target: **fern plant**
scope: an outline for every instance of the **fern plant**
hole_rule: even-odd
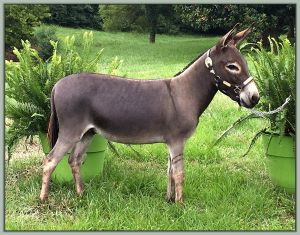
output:
[[[261,41],[253,46],[252,45],[251,51],[248,55],[251,65],[250,70],[254,77],[259,90],[261,99],[257,106],[260,111],[267,112],[272,111],[285,104],[282,110],[273,114],[265,116],[263,115],[259,116],[252,112],[247,115],[240,118],[231,125],[217,140],[214,145],[218,143],[233,130],[246,123],[253,118],[262,118],[267,119],[266,126],[261,130],[257,132],[253,138],[246,154],[248,153],[250,149],[261,134],[267,132],[273,134],[286,135],[295,136],[296,130],[296,86],[295,63],[295,48],[286,37],[281,37],[279,41],[269,37],[270,49],[263,48]],[[286,99],[289,98],[289,102],[286,104]]]
[[[287,38],[282,37],[279,42],[274,39],[269,37],[270,50],[265,49],[262,45],[262,43],[258,43],[256,47],[252,48],[253,53],[249,54],[249,57],[254,67],[254,72],[255,80],[260,92],[261,100],[258,106],[261,110],[269,111],[275,109],[283,104],[287,97],[291,97],[289,103],[283,111],[268,117],[270,122],[270,132],[278,134],[295,134],[296,130],[295,126],[296,118],[296,86],[295,63],[295,49]]]
[[[22,41],[22,49],[14,48],[13,52],[17,57],[19,61],[18,63],[11,61],[5,61],[5,116],[9,120],[6,126],[6,144],[9,156],[10,157],[13,148],[20,139],[31,137],[41,132],[47,132],[48,120],[51,112],[50,105],[50,101],[51,91],[55,83],[60,79],[68,75],[81,72],[96,72],[100,70],[100,60],[103,49],[98,52],[93,58],[90,58],[91,50],[93,50],[93,32],[85,32],[82,37],[83,49],[81,54],[78,53],[75,44],[76,38],[73,36],[64,38],[59,47],[59,42],[49,41],[53,49],[51,56],[46,62],[40,57],[38,51],[32,48],[29,41]],[[122,60],[115,58],[108,67],[109,73],[116,73],[118,68],[122,64]]]

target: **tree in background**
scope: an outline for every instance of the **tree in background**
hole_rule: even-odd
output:
[[[46,5],[26,4],[20,4],[16,5],[12,4],[4,4],[5,24],[5,49],[7,53],[14,47],[21,47],[21,39],[26,40],[31,40],[33,33],[35,27],[40,25],[42,20],[50,16],[49,9]]]
[[[266,14],[267,21],[264,26],[260,28],[264,45],[269,44],[267,38],[269,35],[278,39],[281,34],[285,33],[290,41],[293,42],[295,41],[295,19],[296,13],[295,8],[296,4],[266,4],[262,5],[256,5],[255,8],[259,14]]]
[[[254,22],[256,30],[252,33],[252,37],[257,40],[260,39],[267,43],[267,36],[277,37],[284,33],[288,33],[289,40],[294,38],[295,16],[295,5],[271,4],[256,5],[236,4],[219,4],[217,5],[205,4],[203,5],[176,5],[175,10],[184,25],[190,29],[198,32],[215,33],[219,34],[225,32],[239,21],[245,28]]]
[[[178,20],[173,9],[173,5],[156,5],[152,4],[142,5],[100,5],[100,9],[99,12],[103,21],[103,30],[108,31],[130,31],[145,32],[149,32],[149,41],[154,44],[155,38],[156,33],[175,34],[179,32]]]
[[[90,28],[98,30],[102,30],[102,21],[98,11],[99,11],[99,4],[52,4],[48,5],[51,13],[51,17],[45,21],[46,23],[55,24],[63,26],[79,28]]]
[[[160,5],[148,4],[149,5],[145,5],[145,15],[149,25],[149,42],[151,43],[155,43],[155,39],[157,31],[158,19],[160,12]]]
[[[144,15],[143,5],[100,5],[99,9],[99,13],[103,21],[103,31],[120,31],[124,32],[131,31],[135,31],[142,32],[147,27],[147,23]]]

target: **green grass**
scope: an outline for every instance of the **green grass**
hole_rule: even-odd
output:
[[[144,78],[151,78],[170,77],[172,76],[183,68],[191,61],[200,54],[217,42],[218,38],[216,37],[206,37],[186,35],[172,36],[162,35],[158,34],[154,45],[148,42],[148,34],[132,33],[122,33],[94,32],[95,49],[94,53],[104,48],[103,55],[103,64],[102,71],[116,56],[124,61],[119,71],[120,75],[126,75],[127,77]],[[73,34],[77,39],[75,43],[79,46],[81,45],[81,35],[88,30],[82,29],[77,29],[63,28],[59,27],[57,33],[60,39]]]
[[[189,139],[185,149],[185,202],[182,206],[165,202],[167,183],[167,150],[164,144],[138,145],[132,146],[139,154],[122,144],[116,144],[120,157],[114,155],[111,151],[107,151],[103,175],[85,184],[85,194],[81,197],[77,196],[73,184],[63,184],[52,182],[48,202],[40,203],[38,199],[41,182],[41,164],[43,156],[34,155],[29,158],[12,160],[10,167],[6,166],[5,195],[5,230],[224,230],[295,230],[295,198],[274,186],[269,179],[266,167],[263,147],[260,140],[246,157],[241,157],[247,149],[251,139],[264,123],[255,119],[233,133],[212,149],[211,145],[234,120],[249,111],[240,108],[223,94],[218,94],[201,118],[197,129],[193,136]],[[120,74],[126,73],[128,77],[145,78],[170,77],[180,70],[190,61],[215,43],[217,38],[190,36],[172,36],[158,35],[156,44],[148,44],[148,34],[94,32],[94,38],[98,42],[96,50],[104,48],[103,60],[109,62],[115,55],[124,60]],[[59,36],[78,34],[81,30],[59,28]]]

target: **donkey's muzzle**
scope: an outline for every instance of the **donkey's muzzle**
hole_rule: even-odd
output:
[[[259,102],[260,98],[258,93],[256,93],[252,95],[249,97],[250,98],[245,100],[242,98],[240,98],[240,100],[239,104],[246,108],[252,108]]]
[[[254,93],[250,99],[252,105],[254,106],[259,102],[260,98],[258,94],[256,93],[255,95]]]
[[[258,90],[254,82],[253,81],[246,86],[244,88],[241,92],[239,97],[240,99],[240,105],[241,105],[247,108],[252,108],[259,102],[260,98]]]

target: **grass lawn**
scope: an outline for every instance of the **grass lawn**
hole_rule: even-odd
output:
[[[178,36],[157,35],[155,44],[150,44],[148,41],[148,34],[130,33],[122,33],[94,32],[94,36],[95,48],[94,53],[104,48],[103,55],[103,64],[102,71],[116,56],[124,61],[119,71],[119,75],[125,75],[129,77],[148,79],[164,77],[171,77],[186,66],[190,62],[201,53],[213,45],[218,41],[219,37],[206,37],[186,35]],[[76,38],[75,44],[79,46],[81,45],[82,34],[88,30],[82,29],[72,29],[59,27],[57,33],[60,39],[73,34]]]
[[[82,197],[77,196],[73,184],[61,184],[53,182],[50,189],[49,200],[45,203],[40,203],[38,198],[40,190],[42,169],[41,164],[43,156],[37,153],[25,158],[13,158],[9,166],[5,166],[5,230],[224,230],[295,230],[295,197],[275,187],[269,179],[266,167],[263,147],[260,139],[246,157],[241,157],[247,149],[251,139],[263,125],[262,121],[254,120],[233,133],[212,149],[212,144],[217,138],[230,124],[248,111],[240,108],[228,98],[218,93],[201,118],[197,130],[187,143],[185,150],[185,205],[170,204],[165,201],[167,182],[167,150],[164,144],[138,145],[132,146],[139,154],[122,144],[116,144],[120,157],[114,155],[111,151],[107,151],[103,176],[85,183],[85,191]],[[95,52],[104,47],[103,60],[106,65],[116,56],[124,61],[119,74],[143,79],[169,77],[178,72],[195,57],[216,43],[217,38],[186,35],[182,36],[174,36],[158,35],[156,44],[148,44],[148,34],[93,32],[96,45]],[[58,28],[59,38],[69,35],[81,33],[85,30]]]

